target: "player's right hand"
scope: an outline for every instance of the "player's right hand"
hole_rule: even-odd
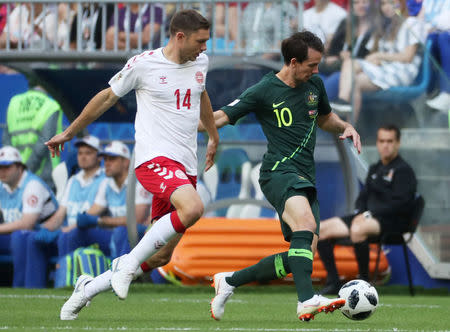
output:
[[[205,164],[205,172],[209,170],[214,164],[215,155],[217,150],[218,143],[219,142],[211,139],[210,138],[207,145],[207,149],[205,159],[206,159]]]
[[[49,141],[45,142],[45,144],[48,148],[50,150],[51,154],[52,157],[59,156],[60,156],[60,151],[64,151],[64,143],[70,140],[73,137],[69,137],[65,132],[58,134],[51,138]]]

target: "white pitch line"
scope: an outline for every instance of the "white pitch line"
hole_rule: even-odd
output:
[[[55,326],[50,327],[48,326],[36,326],[32,327],[28,326],[27,327],[21,326],[0,326],[0,330],[18,330],[18,329],[30,331],[30,330],[49,331],[69,331],[73,330],[92,331],[196,331],[237,332],[250,332],[254,331],[259,332],[302,332],[300,331],[313,332],[329,331],[336,332],[367,332],[367,329],[351,329],[347,328],[343,329],[335,329],[305,328],[288,329],[286,328],[282,329],[278,328],[277,329],[265,328],[221,328],[219,327],[206,329],[204,328],[160,327],[130,328],[122,326],[123,327],[111,327],[107,328],[93,327],[85,326],[87,327],[59,326],[61,327]],[[394,328],[388,329],[370,329],[370,331],[379,332],[397,332],[410,331]]]

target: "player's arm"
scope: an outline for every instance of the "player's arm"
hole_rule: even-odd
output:
[[[213,112],[214,120],[216,128],[221,128],[226,125],[229,124],[230,121],[228,116],[224,111],[220,110]],[[206,130],[202,122],[202,121],[199,122],[198,131],[203,132]]]
[[[323,130],[335,134],[341,134],[339,137],[340,140],[344,140],[347,138],[351,138],[355,147],[360,154],[361,150],[361,145],[360,136],[351,124],[341,119],[334,113],[331,112],[325,115],[320,115],[318,118],[318,126]]]
[[[0,234],[12,233],[13,232],[19,230],[32,230],[34,227],[39,217],[39,213],[23,213],[21,219],[16,220],[10,223],[6,223],[0,224]]]
[[[64,132],[55,136],[45,143],[51,152],[52,156],[53,157],[60,154],[60,150],[63,151],[64,143],[70,140],[79,132],[99,117],[116,103],[120,97],[114,94],[111,88],[106,88],[93,97],[85,107],[81,113]]]
[[[214,159],[219,141],[219,137],[215,123],[213,112],[211,104],[210,99],[205,89],[201,94],[200,107],[200,119],[203,124],[206,131],[209,137],[206,154],[205,171],[207,171],[214,163]]]

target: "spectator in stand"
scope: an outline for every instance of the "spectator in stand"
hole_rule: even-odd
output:
[[[119,141],[111,141],[100,154],[104,159],[105,171],[106,177],[102,182],[96,195],[94,203],[87,211],[77,215],[77,227],[67,234],[67,242],[66,250],[70,252],[81,246],[87,246],[94,243],[98,243],[102,251],[108,256],[117,257],[129,252],[130,249],[126,245],[128,241],[126,223],[126,204],[127,180],[130,161],[130,152],[127,146],[123,143]],[[137,181],[135,198],[136,206],[136,210],[135,214],[140,236],[144,235],[147,225],[144,224],[149,214],[151,199],[151,195]],[[125,252],[122,251],[125,246],[126,248]]]
[[[315,6],[309,9],[304,11],[303,18],[303,27],[308,30],[313,32],[320,37],[325,46],[325,50],[327,50],[329,44],[340,22],[347,16],[347,12],[343,8],[328,0],[315,0]]]
[[[347,8],[348,6],[348,0],[333,0],[331,1],[338,5],[342,7],[343,8]],[[308,9],[314,6],[315,5],[315,1],[313,0],[304,0],[304,10]]]
[[[427,100],[427,105],[432,108],[447,113],[450,109],[450,30],[450,0],[423,0],[422,8],[418,16],[418,17],[426,22],[427,31],[429,32],[428,38],[432,40],[433,44],[432,49],[433,56],[438,59],[442,67],[439,71],[439,85],[440,91],[438,95],[432,99]]]
[[[3,217],[0,226],[0,253],[5,254],[12,254],[14,271],[13,282],[13,287],[23,287],[32,288],[35,286],[34,281],[36,276],[33,270],[29,274],[25,267],[30,258],[27,254],[27,242],[33,233],[32,230],[39,228],[39,225],[51,217],[58,208],[58,204],[54,195],[50,188],[37,176],[27,170],[26,166],[22,161],[19,151],[13,147],[9,146],[4,146],[0,151],[0,199],[1,213]]]
[[[26,92],[13,96],[10,101],[7,110],[7,118],[6,123],[7,127],[3,132],[2,141],[4,145],[10,145],[18,149],[24,162],[29,170],[38,176],[47,183],[53,191],[55,188],[52,178],[52,170],[60,163],[60,158],[52,158],[44,143],[56,134],[62,132],[62,121],[63,113],[59,104],[47,94],[45,90],[40,86],[35,86]]]
[[[78,25],[78,20],[80,20],[80,25],[82,33],[81,36],[81,41],[80,50],[91,50],[100,49],[102,46],[102,38],[103,12],[105,9],[107,18],[113,13],[114,5],[110,4],[102,5],[90,3],[82,3],[82,9],[81,18],[78,17],[78,11],[75,11],[75,14],[73,18],[70,33],[70,49],[78,49],[77,41]]]
[[[120,9],[118,13],[118,21],[116,24],[114,14],[111,17],[106,34],[106,49],[115,49],[115,39],[117,33],[117,49],[123,50],[126,49],[127,43],[127,32],[129,32],[129,45],[132,50],[139,46],[139,32],[141,29],[141,36],[142,48],[156,48],[160,46],[160,31],[164,13],[163,12],[163,6],[157,3],[147,4],[148,3],[142,4],[132,3]]]
[[[426,34],[423,24],[414,17],[407,17],[406,0],[381,0],[377,7],[377,22],[373,36],[366,46],[373,51],[364,60],[357,59],[354,63],[352,59],[348,59],[343,62],[339,85],[339,99],[331,105],[335,110],[349,112],[352,108],[349,103],[352,93],[354,102],[353,110],[355,122],[358,118],[362,100],[362,92],[385,90],[395,86],[405,86],[411,84],[419,72],[419,68],[423,58],[418,51],[420,46],[426,40]],[[354,87],[352,91],[352,75],[354,75]]]
[[[87,211],[93,204],[101,183],[106,176],[100,166],[100,158],[98,154],[100,150],[100,142],[98,138],[94,136],[86,136],[76,142],[75,145],[78,149],[77,156],[78,164],[81,170],[75,175],[69,178],[65,192],[57,211],[49,220],[45,222],[37,233],[34,238],[36,242],[48,245],[53,245],[57,240],[58,250],[58,257],[67,254],[68,236],[69,232],[76,227],[78,214]]]
[[[38,3],[27,3],[25,4],[17,5],[10,13],[9,17],[10,23],[5,25],[4,29],[0,38],[0,48],[5,48],[7,40],[7,35],[9,32],[10,46],[12,48],[16,48],[20,44],[25,48],[44,48],[44,43],[48,43],[47,46],[52,45],[52,43],[56,41],[55,30],[55,26],[57,23],[57,5]]]
[[[237,41],[238,33],[239,29],[238,28],[239,24],[238,19],[238,6],[242,7],[241,8],[241,16],[243,11],[247,6],[248,2],[242,2],[238,3],[236,2],[228,3],[228,39],[231,41]],[[227,7],[226,3],[216,3],[215,12],[215,21],[214,19],[216,37],[225,38],[226,34],[226,21],[225,23],[226,15],[226,11]]]
[[[7,20],[7,4],[1,4],[0,7],[0,34],[2,33],[6,24]],[[12,3],[10,6],[10,10],[13,10],[14,6]]]
[[[367,43],[372,35],[375,13],[375,9],[372,0],[353,0],[353,15],[342,20],[337,29],[330,43],[327,53],[319,66],[319,72],[321,75],[330,101],[337,100],[340,71],[343,61],[352,57],[357,58],[365,58],[370,52],[367,48]]]
[[[243,39],[245,51],[247,55],[259,54],[264,53],[263,57],[267,59],[279,58],[280,41],[289,36],[297,30],[297,11],[295,7],[292,3],[269,3],[259,2],[257,3],[249,3],[243,12],[242,27]]]

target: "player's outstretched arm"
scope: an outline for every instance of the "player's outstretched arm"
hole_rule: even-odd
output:
[[[214,121],[214,117],[210,99],[205,89],[201,95],[200,112],[200,116],[201,122],[207,132],[209,137],[206,154],[206,160],[205,171],[212,167],[214,163],[214,159],[219,141],[219,137],[216,126]]]
[[[81,113],[64,132],[53,137],[45,143],[50,151],[52,156],[60,155],[60,151],[64,151],[64,143],[70,140],[79,132],[89,124],[93,122],[118,101],[119,97],[114,94],[111,88],[108,88],[101,91],[90,100]]]
[[[360,154],[361,150],[361,145],[360,136],[351,124],[340,119],[335,113],[330,113],[326,115],[319,116],[318,121],[318,126],[323,130],[327,131],[331,133],[338,134],[343,133],[339,137],[340,140],[344,140],[348,138],[352,139],[354,146]]]

